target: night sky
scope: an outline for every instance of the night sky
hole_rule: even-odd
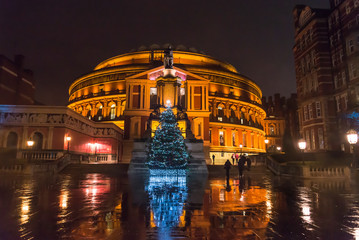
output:
[[[282,95],[287,96],[296,91],[295,84],[294,61],[292,51],[294,36],[292,10],[296,4],[308,4],[315,8],[329,8],[329,0],[233,0],[219,1],[209,0],[205,1],[195,0],[140,1],[106,0],[91,1],[81,0],[0,0],[0,54],[12,59],[15,54],[25,55],[25,67],[34,71],[36,82],[36,99],[44,104],[66,105],[68,97],[68,88],[75,78],[90,71],[100,62],[110,57],[125,53],[142,45],[148,46],[155,43],[160,44],[170,43],[174,45],[182,44],[188,47],[193,47],[211,56],[230,63],[236,67],[238,71],[255,81],[263,91],[263,95],[268,96],[278,92]]]

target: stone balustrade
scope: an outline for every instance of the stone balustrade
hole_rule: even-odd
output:
[[[313,167],[309,166],[307,167],[303,167],[303,177],[313,177],[317,178],[324,177],[329,177],[334,178],[341,177],[339,178],[346,177],[350,177],[350,169],[347,167]]]
[[[64,152],[60,150],[40,150],[36,151],[30,150],[19,150],[17,154],[17,158],[20,159],[25,159],[33,161],[34,160],[55,160],[61,158],[64,154]]]

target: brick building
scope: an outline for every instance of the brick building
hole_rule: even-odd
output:
[[[0,104],[23,105],[30,105],[35,103],[34,97],[35,89],[35,83],[32,70],[24,69],[24,57],[20,55],[16,55],[14,61],[9,60],[9,59],[2,55],[0,55]]]
[[[297,97],[296,94],[292,94],[289,98],[281,97],[280,94],[275,94],[274,97],[270,96],[268,98],[264,97],[262,99],[262,104],[268,116],[264,120],[264,130],[266,135],[266,139],[268,139],[267,149],[270,151],[275,151],[279,147],[283,150],[283,138],[285,134],[290,135],[294,145],[299,136],[298,137],[299,128],[298,124],[297,107],[296,101]]]
[[[359,4],[357,0],[332,0],[330,9],[315,9],[302,5],[295,6],[293,12],[295,31],[295,43],[293,49],[295,61],[298,101],[298,110],[301,136],[307,141],[307,151],[322,151],[343,149],[346,143],[345,134],[349,127],[346,120],[347,114],[353,111],[358,101],[359,91],[356,87],[359,75],[358,71],[359,29]]]

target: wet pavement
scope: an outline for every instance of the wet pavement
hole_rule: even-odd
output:
[[[255,168],[250,172],[246,171],[243,179],[233,174],[227,183],[224,174],[210,175],[209,179],[198,176],[194,177],[154,176],[147,178],[118,176],[114,174],[86,173],[73,174],[65,173],[52,177],[39,176],[29,177],[0,176],[0,240],[15,239],[139,239],[289,239],[359,239],[359,191],[356,178],[342,179],[305,180],[276,177],[264,169]]]

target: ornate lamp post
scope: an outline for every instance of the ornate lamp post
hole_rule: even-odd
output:
[[[67,151],[69,154],[69,150],[71,138],[72,137],[68,136],[66,137],[67,143]]]
[[[306,141],[304,139],[300,139],[298,142],[298,146],[302,153],[302,164],[304,164],[304,160],[303,153],[306,148]]]
[[[268,147],[269,140],[266,138],[264,141],[266,149],[266,152],[268,152],[268,149],[267,151]]]
[[[239,145],[240,149],[240,154],[242,154],[242,150],[243,146],[242,144]]]
[[[358,134],[356,130],[352,129],[351,129],[347,132],[346,136],[348,141],[351,146],[353,153],[353,155],[352,166],[356,167],[355,159],[355,155],[354,148],[355,145],[358,141]]]

